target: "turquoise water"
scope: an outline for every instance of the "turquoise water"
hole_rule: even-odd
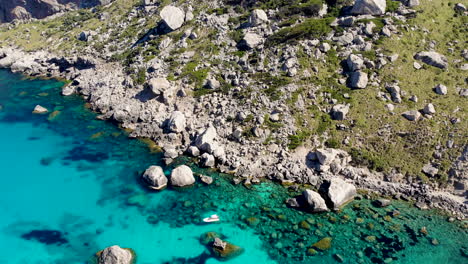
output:
[[[395,202],[388,208],[374,208],[369,200],[357,200],[350,204],[341,212],[313,215],[287,208],[284,203],[285,199],[298,193],[268,182],[249,188],[231,185],[229,176],[193,167],[196,172],[214,176],[215,184],[208,186],[198,183],[190,189],[152,192],[140,185],[139,176],[150,165],[161,165],[161,155],[150,151],[144,143],[130,139],[113,124],[95,119],[95,114],[85,108],[79,96],[65,97],[59,96],[62,83],[50,80],[30,80],[0,69],[0,164],[2,169],[0,189],[0,263],[88,263],[97,251],[115,244],[132,249],[136,252],[138,263],[221,263],[216,259],[211,257],[198,238],[206,232],[213,231],[224,235],[226,240],[243,248],[243,254],[225,263],[338,263],[338,253],[345,263],[382,263],[391,261],[395,263],[467,263],[468,243],[466,223],[448,223],[446,217],[427,211],[421,211],[401,202]],[[310,245],[325,237],[332,237],[331,249],[310,256]],[[218,213],[223,221],[217,224],[201,225],[200,220],[212,212]],[[36,103],[46,107],[51,112],[43,115],[31,114]],[[192,164],[189,159],[181,159],[174,164]],[[171,167],[167,167],[165,172],[170,173]],[[399,215],[391,213],[399,210]],[[427,234],[421,230],[425,226]]]

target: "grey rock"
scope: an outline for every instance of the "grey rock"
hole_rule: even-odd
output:
[[[412,121],[416,121],[420,119],[421,115],[421,113],[419,111],[415,110],[409,110],[411,111],[407,111],[403,113],[402,112],[402,116],[406,118],[407,120]]]
[[[215,78],[211,78],[206,81],[206,87],[210,89],[215,90],[219,89],[221,86],[220,82],[216,79]]]
[[[350,54],[346,62],[348,67],[350,71],[356,71],[360,70],[364,68],[364,62],[362,58],[356,55],[352,54]]]
[[[102,251],[98,259],[98,264],[131,264],[133,261],[133,256],[129,249],[124,249],[116,245],[107,248]]]
[[[196,138],[195,143],[195,144],[200,150],[205,151],[209,151],[211,145],[213,145],[214,141],[217,136],[217,133],[215,128],[210,124],[208,128],[201,134]]]
[[[438,53],[436,52],[431,51],[427,52],[420,52],[415,55],[414,58],[423,62],[429,65],[443,69],[447,69],[448,67],[448,61],[446,57],[445,56]]]
[[[166,124],[167,129],[171,132],[178,133],[185,131],[186,123],[186,119],[183,113],[179,111],[174,111],[170,116]]]
[[[434,167],[431,163],[427,163],[429,164],[424,165],[422,169],[422,172],[431,177],[433,177],[437,175],[438,171],[438,169]]]
[[[256,10],[253,10],[249,18],[249,24],[254,27],[259,25],[268,23],[269,22],[267,14],[266,15],[265,11],[258,9],[254,9]]]
[[[182,165],[177,167],[171,172],[171,176],[170,181],[172,186],[178,187],[182,187],[189,186],[195,183],[195,179],[192,172],[191,168],[185,165]]]
[[[457,3],[454,8],[455,11],[461,12],[465,12],[467,10],[465,6],[466,5],[464,5],[461,3]]]
[[[355,196],[357,192],[355,186],[339,178],[335,177],[330,180],[325,182],[321,187],[321,190],[327,198],[331,203],[333,207],[332,210],[338,210],[345,204],[352,200]]]
[[[167,26],[170,30],[176,30],[180,28],[183,24],[185,20],[185,13],[179,8],[174,6],[168,5],[163,8],[160,14],[161,17],[163,21]]]
[[[223,250],[225,250],[227,245],[227,242],[222,241],[221,239],[216,237],[213,243],[213,247]]]
[[[442,84],[438,84],[438,85],[434,87],[434,90],[437,94],[442,95],[446,95],[448,92],[448,90],[446,86]]]
[[[211,185],[213,182],[213,178],[209,176],[201,175],[200,178],[200,180],[204,183],[208,185]]]
[[[433,104],[430,103],[428,104],[424,107],[423,112],[428,115],[432,115],[436,113],[436,112],[435,108]]]
[[[239,44],[241,48],[246,49],[253,49],[263,43],[263,38],[259,35],[255,33],[249,33],[246,33],[244,37]]]
[[[200,154],[200,150],[195,146],[190,146],[187,150],[187,154],[194,157],[198,157]]]
[[[359,71],[355,72],[353,72],[350,74],[348,82],[350,87],[352,88],[359,89],[363,89],[367,87],[368,81],[368,77],[367,73]]]
[[[374,204],[378,207],[386,207],[390,205],[391,204],[391,200],[385,199],[379,199],[375,201],[374,200]]]
[[[76,91],[75,87],[71,85],[67,85],[62,88],[62,92],[61,92],[63,96],[69,96],[75,93]]]
[[[215,159],[213,155],[206,153],[205,153],[201,155],[201,166],[205,167],[209,167],[211,168],[215,166]]]
[[[163,78],[153,78],[148,81],[148,85],[152,92],[156,95],[160,95],[165,91],[171,87],[170,83],[167,79]]]
[[[356,0],[356,1],[351,11],[352,14],[357,15],[381,15],[385,13],[386,7],[386,0]]]
[[[159,190],[167,186],[168,180],[164,173],[163,169],[159,166],[151,166],[143,173],[142,177],[147,184],[148,184],[150,188],[154,189]]]
[[[307,204],[307,209],[312,212],[316,213],[329,211],[326,204],[325,200],[320,196],[320,194],[312,190],[308,189],[305,189],[302,194]]]
[[[344,120],[349,111],[350,107],[348,106],[350,105],[338,104],[334,106],[333,107],[331,111],[331,118],[334,120]]]

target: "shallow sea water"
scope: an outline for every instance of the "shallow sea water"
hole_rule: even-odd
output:
[[[468,263],[468,239],[466,223],[448,223],[446,217],[431,211],[421,211],[405,203],[396,201],[388,208],[376,208],[366,199],[354,201],[340,212],[313,215],[287,208],[284,203],[285,199],[298,193],[268,182],[248,188],[232,185],[229,176],[195,167],[189,159],[181,158],[174,165],[165,168],[167,174],[177,164],[188,164],[198,173],[213,176],[216,182],[208,187],[198,182],[193,188],[178,190],[167,189],[160,192],[149,191],[139,183],[139,176],[150,165],[161,165],[161,154],[151,152],[144,142],[130,138],[113,124],[95,119],[96,115],[84,107],[84,102],[79,96],[65,97],[59,96],[62,83],[52,80],[31,80],[5,70],[0,70],[0,164],[2,168],[0,190],[0,263],[59,263],[63,264],[90,263],[95,252],[115,244],[134,249],[138,263],[221,263],[216,259],[211,257],[198,238],[206,232],[213,231],[225,236],[226,240],[243,248],[245,252],[225,263],[338,263],[341,255],[343,263],[385,263]],[[310,245],[325,237],[332,237],[331,248],[310,257]],[[214,211],[223,219],[219,224],[200,225],[201,219]],[[31,114],[36,103],[49,109],[49,114]],[[391,215],[396,209],[400,215]],[[428,233],[421,231],[424,226]]]

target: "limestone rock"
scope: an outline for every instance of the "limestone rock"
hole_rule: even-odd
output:
[[[204,151],[209,151],[210,147],[210,146],[214,144],[214,141],[217,136],[216,130],[211,124],[204,132],[197,137],[195,141],[195,145],[201,150]]]
[[[200,154],[200,150],[195,146],[190,146],[187,150],[187,154],[193,157],[198,157]]]
[[[143,173],[142,177],[149,186],[150,188],[158,190],[165,188],[167,186],[168,180],[164,173],[163,169],[159,166],[151,166]]]
[[[176,167],[171,173],[171,177],[170,181],[172,186],[181,187],[189,186],[195,183],[195,179],[192,172],[191,168],[185,165],[183,165]]]
[[[414,58],[423,62],[429,65],[443,69],[447,69],[448,67],[448,61],[446,57],[445,56],[433,51],[428,51],[430,52],[420,52],[415,55]]]
[[[155,95],[159,95],[163,93],[165,91],[170,88],[170,84],[168,80],[164,78],[154,78],[150,80],[149,79],[148,85],[151,90]]]
[[[409,110],[411,111],[407,111],[402,114],[402,116],[406,118],[407,120],[412,121],[416,121],[420,119],[421,115],[421,113],[419,111],[415,110]]]
[[[386,7],[386,0],[356,0],[356,1],[351,11],[352,14],[357,15],[381,15],[385,13]]]
[[[368,77],[367,73],[358,71],[356,72],[352,72],[349,77],[349,86],[352,88],[359,89],[363,89],[367,87],[368,81]]]
[[[252,11],[252,13],[249,18],[249,24],[254,27],[259,25],[264,24],[269,22],[267,14],[266,15],[265,11],[258,9],[256,9]]]
[[[330,180],[325,182],[321,187],[321,191],[330,202],[333,210],[338,210],[345,204],[352,200],[356,194],[356,189],[354,185],[350,184],[339,178],[335,177]]]
[[[201,157],[201,165],[204,167],[214,167],[215,165],[215,159],[213,155],[206,153],[204,153]]]
[[[430,103],[428,104],[424,107],[423,112],[428,115],[431,115],[436,113],[436,112],[435,108],[433,104]]]
[[[255,33],[249,33],[251,32],[247,33],[246,33],[244,37],[239,44],[239,47],[242,49],[253,49],[260,45],[263,41],[263,38],[259,35]]]
[[[186,119],[183,113],[179,111],[174,111],[170,116],[168,120],[167,121],[166,126],[168,130],[175,133],[179,133],[185,130],[186,124]]]
[[[324,212],[328,211],[328,209],[325,201],[320,195],[320,194],[314,191],[307,189],[305,190],[304,190],[302,194],[307,204],[309,210],[315,213],[316,212]]]
[[[185,20],[185,13],[179,8],[174,6],[168,5],[163,8],[160,14],[161,17],[163,21],[168,28],[173,31],[179,29],[183,24]]]
[[[129,249],[124,249],[116,245],[107,248],[100,252],[99,255],[98,260],[98,264],[132,264],[134,260],[132,253]]]
[[[334,106],[333,107],[331,111],[331,118],[334,120],[344,120],[349,111],[350,108],[348,104],[346,105],[342,104],[338,104]]]
[[[448,92],[448,90],[446,86],[442,84],[438,84],[438,85],[434,87],[434,90],[437,94],[442,95],[446,95]]]
[[[348,57],[348,58],[346,62],[348,67],[350,71],[356,71],[360,70],[364,68],[364,62],[362,58],[356,55],[352,54]]]

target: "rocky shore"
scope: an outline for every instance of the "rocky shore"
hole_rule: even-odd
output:
[[[124,72],[122,67],[118,64],[107,63],[95,58],[85,57],[64,58],[43,51],[28,53],[16,48],[1,48],[0,53],[0,67],[10,69],[15,72],[20,72],[29,76],[66,79],[72,81],[61,90],[65,97],[74,93],[82,95],[95,111],[102,113],[99,117],[103,119],[109,119],[119,122],[123,128],[131,130],[130,137],[144,137],[152,139],[168,153],[175,150],[173,156],[167,156],[166,162],[170,162],[179,155],[187,155],[197,157],[202,153],[216,157],[216,163],[209,165],[227,173],[234,173],[234,183],[255,184],[266,178],[288,185],[305,184],[318,188],[324,181],[338,177],[343,178],[352,183],[359,189],[374,192],[380,195],[416,202],[422,208],[439,208],[466,219],[468,211],[466,198],[451,194],[447,191],[434,189],[424,184],[407,184],[390,181],[383,173],[373,172],[366,168],[360,168],[350,165],[351,158],[345,151],[334,149],[321,149],[314,151],[301,147],[291,153],[277,145],[264,147],[246,142],[241,143],[232,140],[232,127],[218,117],[210,116],[195,107],[198,103],[191,97],[183,96],[183,90],[174,91],[175,95],[170,102],[161,101],[156,98],[145,98],[144,92],[129,85],[133,81]],[[466,166],[466,150],[457,163],[463,171]],[[183,121],[174,120],[174,113],[183,112]],[[242,108],[235,105],[230,110],[229,105],[225,108],[232,112]],[[176,127],[181,129],[170,129]]]
[[[329,64],[332,57],[342,62],[340,68],[331,72],[339,86],[357,90],[383,86],[387,92],[377,91],[376,97],[388,103],[386,107],[392,116],[396,106],[404,100],[417,102],[418,98],[402,90],[397,80],[384,80],[375,70],[383,69],[399,60],[399,54],[386,55],[379,48],[371,59],[355,52],[371,52],[381,36],[399,35],[401,30],[420,30],[399,25],[415,15],[415,1],[407,1],[389,14],[396,20],[384,17],[382,25],[376,25],[373,19],[386,13],[385,1],[360,1],[338,18],[322,21],[340,29],[286,46],[272,45],[280,38],[284,40],[290,37],[277,22],[269,19],[279,11],[254,9],[239,28],[243,36],[236,40],[229,35],[229,14],[203,13],[194,15],[192,6],[167,6],[161,9],[151,1],[145,1],[144,7],[137,12],[158,13],[161,20],[156,27],[137,41],[135,45],[159,39],[159,54],[147,61],[137,56],[133,66],[144,71],[144,80],[137,80],[122,62],[111,62],[110,53],[97,54],[90,46],[86,52],[70,51],[75,55],[65,56],[44,50],[25,52],[22,48],[14,46],[0,48],[0,67],[35,77],[62,78],[71,82],[62,89],[63,96],[79,94],[89,103],[92,109],[100,114],[99,118],[117,122],[135,138],[149,138],[162,148],[167,165],[182,154],[194,157],[202,167],[210,167],[234,175],[234,183],[249,185],[268,179],[296,188],[305,184],[317,190],[325,181],[340,177],[358,188],[394,198],[415,201],[418,207],[440,208],[464,218],[468,215],[468,201],[466,196],[467,146],[451,166],[451,185],[445,186],[429,183],[402,175],[396,168],[384,173],[358,167],[347,152],[324,143],[331,136],[325,133],[312,136],[309,143],[301,144],[302,124],[298,125],[297,111],[307,111],[308,107],[316,107],[331,120],[346,121],[352,108],[349,103],[335,99],[330,92],[322,92],[322,85],[307,84],[307,95],[301,93],[300,78],[319,75],[323,70],[315,66],[300,72],[301,56]],[[186,24],[201,25],[217,32],[211,44],[221,50],[209,61],[202,62],[187,73],[183,71],[198,54],[188,49],[190,41],[200,38],[195,29],[185,27],[175,39],[164,34],[179,30]],[[463,60],[452,62],[443,55],[434,51],[422,50],[414,55],[414,67],[434,67],[443,70],[463,64]],[[437,113],[433,104],[426,104],[423,110],[412,109],[400,114],[408,123],[423,119],[430,119]],[[84,31],[75,37],[81,42],[89,43],[98,38],[94,32]],[[422,170],[429,178],[438,175],[437,168],[429,160]],[[315,17],[323,17],[328,9],[326,5],[313,11]],[[441,155],[455,144],[448,141],[446,146],[437,147],[436,152]],[[433,89],[437,95],[444,96],[448,91],[443,85]],[[336,124],[338,130],[349,130],[348,124]],[[467,90],[460,89],[456,91],[464,98]],[[452,117],[451,123],[456,124],[461,121]],[[345,138],[342,143],[349,144],[349,138]],[[269,73],[281,73],[284,78]],[[382,134],[388,133],[383,124]],[[302,122],[306,127],[308,121],[304,118]],[[298,81],[290,83],[288,77]],[[136,16],[137,10],[128,16]],[[342,98],[350,98],[346,92]],[[292,101],[292,94],[298,97]],[[250,56],[255,55],[255,63]]]

